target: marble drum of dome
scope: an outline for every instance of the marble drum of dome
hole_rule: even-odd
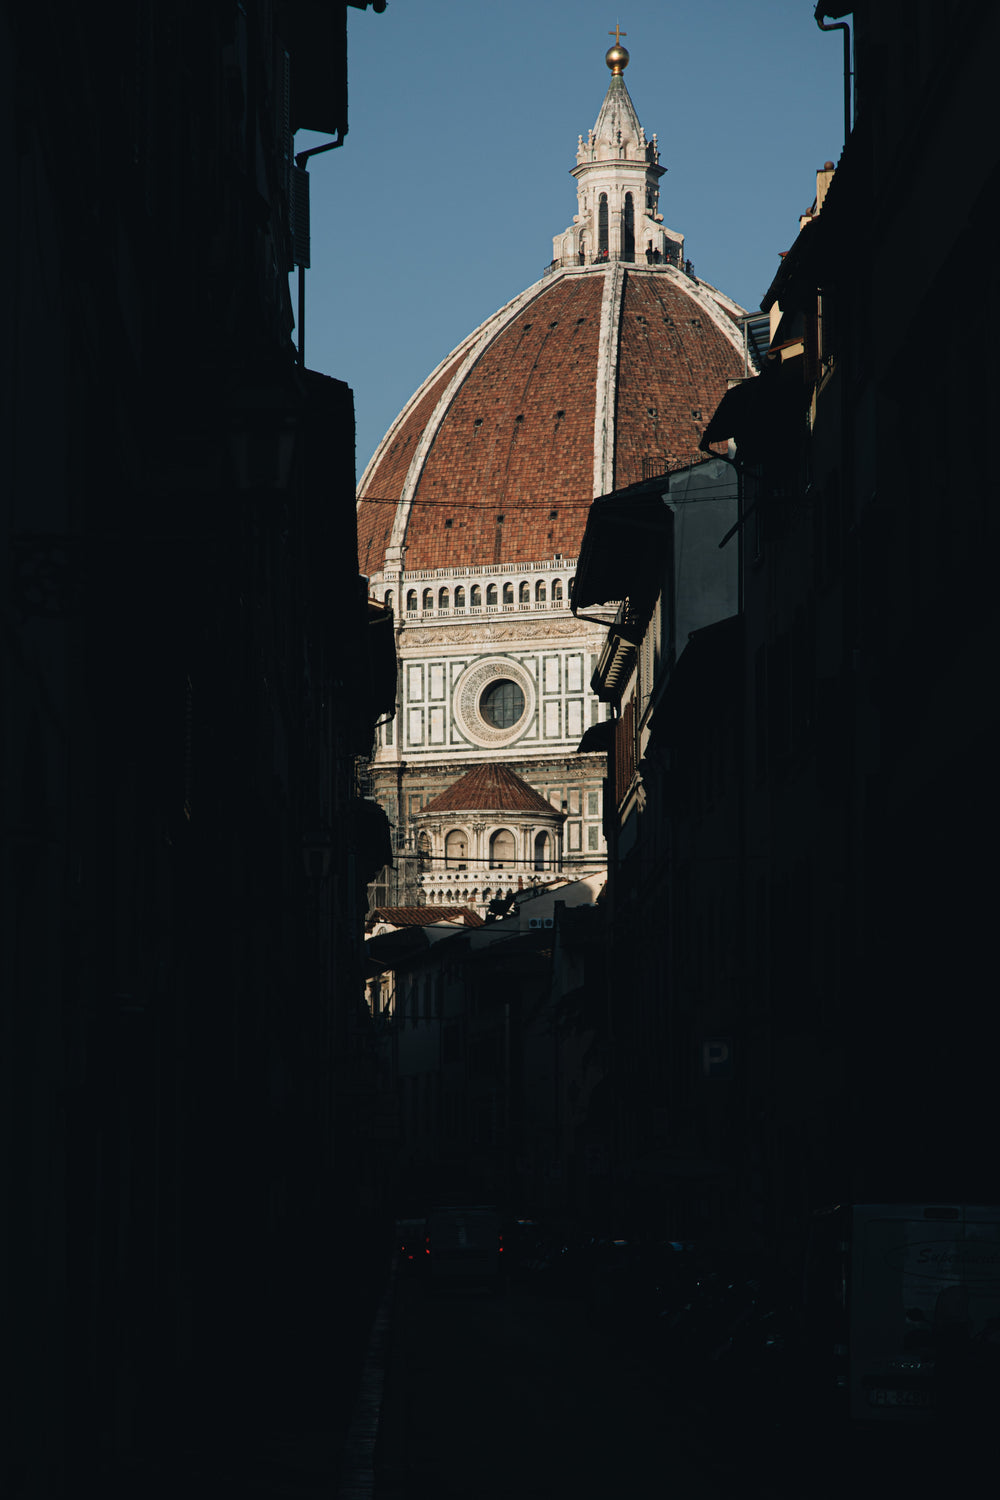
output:
[[[507,657],[493,657],[476,663],[465,670],[455,685],[454,708],[457,724],[464,736],[480,748],[498,748],[511,744],[520,738],[533,723],[536,710],[536,693],[533,678],[517,661]]]

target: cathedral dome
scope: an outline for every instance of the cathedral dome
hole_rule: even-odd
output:
[[[376,902],[393,906],[468,904],[481,911],[525,881],[589,877],[605,866],[604,810],[608,709],[592,685],[614,601],[579,615],[573,609],[576,566],[593,498],[704,459],[699,444],[728,385],[745,373],[740,307],[692,274],[681,233],[666,227],[658,207],[663,173],[656,135],[647,139],[625,84],[626,55],[617,26],[606,60],[611,76],[593,129],[579,138],[573,167],[578,209],[570,226],[553,237],[552,259],[540,279],[470,333],[428,376],[392,425],[364,472],[358,491],[359,563],[379,603],[393,610],[398,666],[396,711],[377,726],[370,785],[393,830],[394,862],[380,877]]]
[[[740,307],[716,289],[692,277],[680,234],[665,228],[657,210],[661,167],[655,135],[648,142],[619,70],[613,77],[593,131],[579,141],[575,169],[579,210],[570,228],[554,238],[554,257],[541,279],[484,322],[441,362],[408,402],[375,452],[360,481],[358,523],[361,572],[374,579],[385,571],[477,567],[577,556],[592,498],[697,459],[704,430],[729,381],[745,374]]]

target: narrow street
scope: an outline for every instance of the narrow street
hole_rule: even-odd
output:
[[[471,1289],[439,1291],[412,1277],[398,1279],[393,1300],[376,1463],[375,1495],[381,1500],[493,1500],[564,1495],[574,1498],[671,1494],[707,1500],[725,1492],[679,1444],[660,1391],[641,1364],[604,1333],[594,1330],[581,1300],[544,1298],[516,1286],[496,1297]]]
[[[412,1276],[400,1276],[390,1284],[374,1322],[367,1360],[343,1456],[336,1500],[562,1500],[649,1500],[667,1496],[674,1500],[836,1500],[864,1481],[887,1491],[902,1487],[916,1500],[938,1496],[963,1446],[938,1445],[927,1431],[856,1430],[818,1425],[810,1432],[783,1423],[783,1435],[740,1437],[721,1413],[707,1440],[696,1441],[689,1422],[668,1393],[666,1375],[639,1349],[629,1349],[627,1331],[595,1327],[583,1297],[546,1297],[516,1285],[499,1296],[469,1289],[441,1291]]]

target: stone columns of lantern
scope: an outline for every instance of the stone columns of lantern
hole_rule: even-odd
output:
[[[609,259],[616,260],[621,259],[622,247],[622,223],[624,196],[621,187],[615,186],[608,189],[609,227]]]

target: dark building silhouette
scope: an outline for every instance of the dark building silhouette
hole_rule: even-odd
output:
[[[761,305],[770,318],[770,344],[760,371],[732,384],[705,431],[703,447],[728,441],[740,485],[741,521],[727,545],[739,548],[740,606],[737,617],[697,632],[673,664],[665,658],[643,738],[636,708],[623,701],[608,766],[609,892],[611,912],[650,895],[637,884],[621,834],[636,784],[658,828],[645,835],[669,936],[620,918],[611,971],[654,981],[659,953],[663,1042],[658,1123],[667,1157],[688,1156],[688,1184],[653,1166],[648,1184],[679,1233],[694,1221],[798,1256],[814,1209],[839,1201],[994,1202],[993,1020],[992,851],[998,829],[993,739],[998,609],[992,574],[998,527],[987,446],[967,405],[989,413],[997,380],[987,330],[997,286],[991,215],[1000,164],[995,138],[978,123],[999,24],[992,6],[970,3],[950,9],[945,25],[928,3],[900,11],[885,7],[818,8],[854,29],[855,115],[841,159],[818,168],[816,198]],[[606,565],[583,542],[577,601],[601,597],[587,568]],[[617,1034],[643,1034],[634,999],[622,1000]],[[660,627],[642,622],[629,648],[640,657]],[[613,597],[642,598],[649,582],[637,573]],[[617,556],[628,557],[628,526],[623,519]],[[974,309],[956,288],[976,287]]]
[[[898,16],[868,5],[854,14],[857,113],[842,158],[817,172],[817,197],[761,306],[771,316],[771,353],[760,378],[729,393],[709,427],[712,437],[733,438],[744,475],[745,713],[748,971],[765,1020],[773,1086],[757,1090],[772,1184],[770,1232],[792,1236],[816,1198],[995,1201],[995,1181],[983,1172],[983,1148],[993,1135],[989,1058],[997,1032],[982,986],[991,969],[989,853],[997,830],[991,691],[998,635],[997,593],[991,582],[996,516],[976,445],[965,440],[958,391],[974,389],[987,410],[996,380],[976,318],[944,317],[928,371],[925,331],[957,278],[982,288],[987,305],[997,286],[989,215],[1000,155],[975,115],[986,84],[983,57],[997,40],[997,17],[986,4],[956,6],[942,31],[927,3]],[[929,217],[934,234],[914,232]]]
[[[172,1493],[235,1472],[259,1414],[329,1390],[348,1355],[342,1269],[354,1304],[380,1209],[363,1131],[374,1099],[374,1054],[363,1001],[362,928],[366,882],[389,856],[384,816],[359,794],[355,766],[396,697],[391,614],[370,602],[356,563],[353,397],[346,384],[302,367],[293,344],[289,272],[307,260],[302,172],[291,159],[298,126],[343,140],[347,127],[345,4],[153,4],[138,1],[93,12],[7,4],[1,14],[6,214],[2,642],[4,1149],[5,1496]]]

